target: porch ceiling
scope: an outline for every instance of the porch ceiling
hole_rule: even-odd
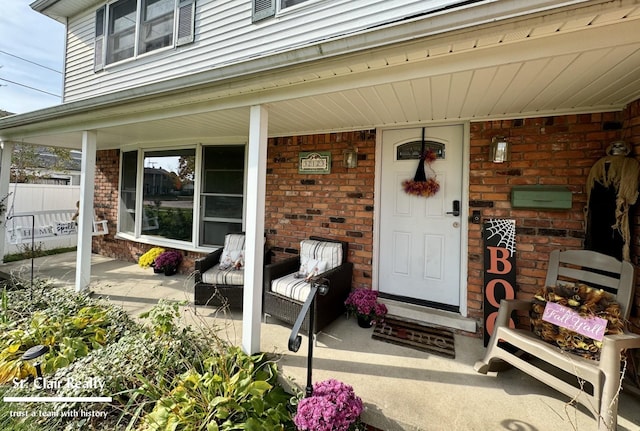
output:
[[[1,138],[34,143],[79,148],[81,130],[98,130],[98,148],[114,148],[130,144],[164,142],[212,142],[232,138],[247,139],[249,124],[249,105],[263,103],[269,107],[269,135],[275,136],[399,126],[433,122],[512,118],[620,110],[628,103],[640,97],[640,5],[635,1],[621,1],[614,8],[610,4],[584,8],[581,13],[549,15],[496,24],[413,40],[365,53],[357,53],[258,74],[222,84],[201,84],[196,88],[77,113],[42,123],[41,127],[22,126],[0,130]]]

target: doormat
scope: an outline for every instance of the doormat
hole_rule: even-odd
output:
[[[372,339],[383,341],[419,350],[444,356],[450,358],[455,358],[454,335],[452,331],[441,327],[423,325],[395,318],[386,317],[384,321],[376,325],[372,334]]]

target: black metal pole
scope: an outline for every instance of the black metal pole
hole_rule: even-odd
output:
[[[308,344],[307,367],[307,380],[305,394],[306,397],[310,397],[313,393],[312,378],[313,349],[313,346],[315,341],[314,337],[315,329],[315,304],[316,296],[314,291],[313,299],[309,311],[309,321]]]
[[[31,213],[30,217],[32,218],[31,231],[31,263],[30,286],[30,300],[32,300],[33,292],[33,288],[34,266],[34,254],[35,222],[35,215]]]
[[[35,214],[28,214],[22,215],[16,217],[31,217],[31,261],[30,284],[30,300],[34,299],[33,298],[33,289],[34,267],[34,253],[35,231]],[[10,220],[17,216],[11,216],[7,217],[7,220]]]
[[[317,294],[324,295],[328,292],[329,286],[329,280],[325,278],[316,279],[311,282],[311,288],[309,294],[298,315],[289,338],[288,347],[290,351],[297,352],[301,346],[302,338],[299,333],[307,313],[309,314],[308,342],[307,369],[307,379],[305,391],[305,396],[309,397],[313,394],[312,377],[313,349],[313,345],[315,341],[315,302]]]

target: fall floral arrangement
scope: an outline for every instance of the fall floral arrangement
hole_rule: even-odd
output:
[[[382,321],[388,310],[385,304],[379,303],[377,302],[378,292],[370,289],[357,288],[352,290],[346,300],[345,305],[349,314],[355,315],[367,321],[374,323]]]
[[[357,396],[351,386],[334,379],[331,379],[313,384],[313,395],[299,401],[296,414],[293,421],[300,431],[350,431],[365,430],[359,418],[363,410],[362,400]]]
[[[624,328],[624,320],[621,316],[620,306],[612,295],[604,290],[591,287],[581,283],[545,287],[536,292],[532,300],[532,307],[530,313],[532,331],[542,339],[563,349],[590,359],[599,360],[602,342],[588,337],[543,320],[544,311],[547,303],[553,302],[573,310],[583,317],[599,317],[607,321],[605,335],[622,333]]]
[[[139,258],[138,263],[140,267],[145,268],[151,267],[158,256],[165,252],[165,249],[160,247],[153,247],[145,253]]]
[[[423,197],[429,197],[434,195],[440,190],[440,185],[434,175],[427,178],[424,167],[424,163],[430,164],[435,161],[437,156],[435,152],[431,150],[427,150],[421,158],[414,178],[403,181],[402,186],[405,192],[405,193]]]
[[[183,255],[178,251],[173,250],[171,251],[165,251],[158,256],[155,260],[154,265],[155,268],[162,271],[166,271],[168,269],[176,269],[182,261]]]

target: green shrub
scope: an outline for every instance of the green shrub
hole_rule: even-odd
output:
[[[17,431],[30,430],[56,431],[115,430],[294,430],[292,414],[294,399],[277,384],[277,366],[263,354],[250,356],[222,341],[213,333],[178,325],[180,303],[161,302],[142,316],[147,320],[142,323],[132,321],[121,309],[106,302],[60,289],[54,289],[31,297],[27,291],[7,292],[4,301],[0,301],[0,350],[17,345],[16,355],[33,343],[46,342],[53,347],[49,357],[45,356],[45,371],[54,373],[46,377],[54,382],[98,382],[98,385],[65,385],[54,388],[37,388],[32,385],[0,385],[3,396],[113,397],[111,403],[21,403],[18,409],[28,412],[27,418],[7,417],[7,402],[0,409],[0,429]],[[84,417],[73,414],[79,411],[96,411],[102,414],[98,417]]]
[[[33,346],[44,345],[49,347],[49,351],[41,358],[43,374],[49,374],[59,368],[67,366],[78,358],[86,356],[89,351],[103,346],[118,339],[125,330],[132,325],[132,321],[123,310],[105,301],[93,299],[85,294],[77,294],[58,289],[48,289],[34,296],[24,291],[3,292],[4,297],[0,327],[0,384],[36,375],[34,367],[20,358],[24,352]]]
[[[158,400],[152,412],[145,417],[138,431],[200,430],[209,431],[236,430],[240,429],[261,431],[294,429],[291,412],[288,408],[292,397],[277,385],[277,369],[275,363],[266,360],[264,354],[248,356],[237,347],[231,347],[226,351],[205,359],[205,372],[200,372],[192,368],[180,376],[171,391]]]

